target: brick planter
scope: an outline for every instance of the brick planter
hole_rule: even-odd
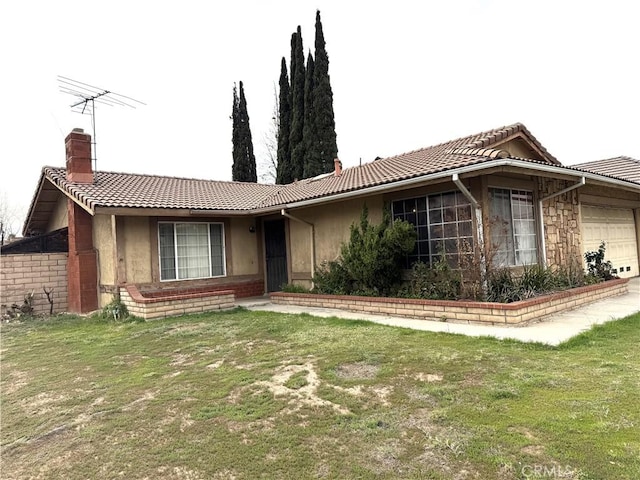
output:
[[[617,279],[601,283],[577,288],[507,304],[490,302],[430,300],[395,298],[304,294],[277,292],[270,295],[272,303],[325,308],[332,308],[372,314],[407,317],[427,320],[448,321],[467,323],[498,324],[520,325],[540,320],[550,315],[572,309],[601,299],[628,293],[628,279]]]
[[[153,319],[192,313],[198,313],[233,308],[235,304],[234,290],[221,290],[191,289],[182,291],[177,290],[142,294],[135,285],[128,285],[119,289],[122,302],[126,305],[130,314],[146,319]]]

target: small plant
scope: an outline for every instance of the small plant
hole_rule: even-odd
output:
[[[101,317],[108,320],[121,321],[126,319],[129,317],[129,313],[127,307],[121,300],[119,297],[114,295],[113,300],[103,307]]]
[[[586,261],[588,274],[599,281],[605,280],[610,280],[618,277],[614,275],[612,265],[610,261],[605,261],[605,242],[602,241],[597,251],[590,251],[585,253],[584,256]]]
[[[492,272],[489,277],[487,296],[487,301],[492,302],[507,303],[522,300],[522,294],[518,280],[509,269],[503,268]]]
[[[308,293],[311,291],[303,286],[295,284],[287,283],[288,284],[284,284],[280,287],[282,292],[291,293]]]
[[[18,318],[23,316],[32,317],[34,312],[33,305],[34,293],[32,292],[24,295],[23,299],[23,303],[20,305],[13,303],[10,308],[6,310],[7,314],[10,318]]]

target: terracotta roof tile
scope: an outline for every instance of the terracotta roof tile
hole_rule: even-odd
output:
[[[44,174],[54,183],[89,207],[119,207],[218,210],[245,210],[253,208],[257,204],[284,186],[250,183],[216,181],[182,178],[109,172],[96,172],[95,184],[81,184],[67,181],[65,168],[45,167]]]
[[[625,156],[621,156],[612,158],[572,165],[572,167],[578,169],[607,176],[628,180],[633,182],[640,183],[640,160]]]
[[[52,182],[90,208],[101,207],[120,207],[242,211],[273,208],[295,202],[324,197],[481,163],[491,159],[508,157],[508,152],[491,146],[520,132],[548,158],[547,163],[558,165],[557,160],[547,152],[521,123],[511,125],[461,138],[437,145],[374,161],[355,167],[345,168],[340,176],[327,174],[286,185],[271,185],[248,183],[215,181],[107,172],[96,172],[96,184],[80,184],[67,181],[64,168],[45,167],[43,173]]]

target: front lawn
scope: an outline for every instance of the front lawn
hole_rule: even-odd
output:
[[[2,325],[1,355],[1,478],[130,479],[272,479],[341,478],[513,479],[534,478],[595,479],[640,479],[640,314],[601,326],[558,348],[401,329],[363,322],[239,310],[231,312],[174,318],[144,323],[113,323],[71,316]]]

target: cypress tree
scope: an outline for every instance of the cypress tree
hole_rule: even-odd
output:
[[[281,72],[279,82],[279,124],[277,154],[277,169],[276,184],[286,184],[294,181],[291,160],[290,136],[291,122],[291,94],[285,57],[281,61]]]
[[[315,28],[315,60],[313,106],[314,114],[314,129],[316,133],[316,138],[312,148],[312,156],[317,158],[315,162],[319,163],[319,169],[317,174],[331,171],[338,153],[333,106],[333,97],[328,70],[329,64],[319,10],[317,10]]]
[[[315,63],[310,51],[309,51],[307,62],[305,77],[304,102],[304,124],[303,128],[304,158],[304,163],[303,178],[313,177],[323,172],[319,171],[317,163],[318,158],[314,149],[317,142],[315,126],[315,118],[313,105],[314,93],[314,79]]]
[[[239,81],[239,96],[235,84],[233,93],[234,97],[233,102],[232,121],[233,119],[232,136],[233,147],[232,154],[233,158],[232,177],[233,181],[250,182],[257,182],[256,162],[253,150],[252,140],[247,109],[247,104],[243,87],[243,82]]]
[[[304,94],[305,74],[303,45],[300,25],[292,36],[291,41],[291,66],[290,70],[291,76],[291,123],[290,138],[291,160],[292,167],[291,171],[294,180],[303,178],[304,162],[304,146],[303,139],[304,117]]]

